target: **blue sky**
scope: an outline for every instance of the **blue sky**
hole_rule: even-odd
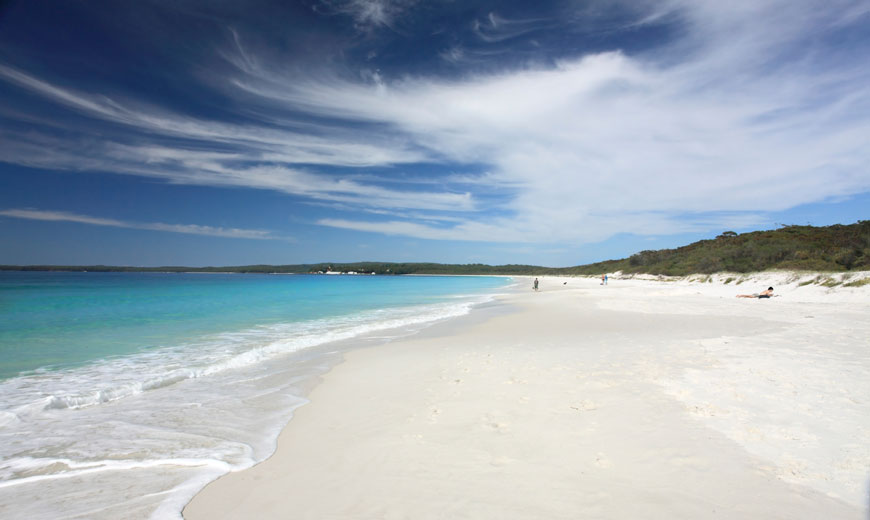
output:
[[[503,2],[386,0],[190,1],[4,1],[0,18],[0,264],[226,265],[360,260],[512,263],[565,266],[623,257],[640,250],[673,247],[731,230],[741,232],[793,224],[829,225],[869,218],[870,194],[870,3],[849,1],[765,0],[726,2],[664,0]]]

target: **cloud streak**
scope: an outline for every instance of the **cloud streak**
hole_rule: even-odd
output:
[[[395,20],[414,3],[414,0],[320,0],[317,9],[330,14],[339,14],[351,17],[359,29],[365,31],[373,31],[380,27],[394,28]]]
[[[20,219],[44,221],[67,222],[100,226],[187,234],[226,238],[266,240],[285,240],[287,239],[271,235],[271,231],[246,229],[216,227],[192,224],[176,224],[135,222],[89,216],[69,212],[31,209],[7,209],[0,211],[0,216]]]
[[[421,145],[457,161],[491,164],[497,182],[521,187],[508,206],[515,218],[501,224],[515,230],[516,240],[588,241],[614,232],[671,233],[702,226],[719,227],[734,220],[716,216],[740,211],[760,224],[765,213],[870,190],[870,178],[865,167],[870,155],[862,143],[870,131],[870,74],[853,62],[827,60],[829,49],[807,40],[806,33],[824,41],[846,24],[867,23],[865,11],[819,17],[812,2],[765,2],[727,6],[673,2],[685,22],[686,37],[670,46],[672,54],[688,53],[679,61],[609,52],[564,61],[554,68],[539,67],[456,81],[402,79],[376,87],[336,82],[315,88],[299,83],[276,92],[267,84],[248,89],[265,97],[302,106],[316,114],[389,124]],[[401,226],[396,222],[362,224],[356,221],[351,227],[430,238],[448,236],[460,239],[467,230],[457,225],[453,233],[418,225]],[[351,226],[348,222],[323,221],[329,225]]]
[[[840,0],[822,11],[814,0],[716,3],[672,0],[624,4],[633,17],[612,30],[634,31],[666,23],[674,32],[668,40],[643,52],[614,50],[580,54],[554,63],[521,63],[487,74],[469,70],[460,76],[360,74],[363,80],[323,69],[300,74],[269,62],[234,29],[231,47],[220,50],[231,70],[209,78],[209,87],[250,109],[237,122],[197,118],[145,103],[124,101],[56,85],[27,72],[0,64],[0,79],[86,117],[122,126],[131,133],[125,140],[83,135],[84,146],[54,133],[4,134],[0,147],[4,160],[38,167],[103,171],[161,178],[174,183],[271,190],[296,196],[315,204],[332,204],[353,215],[317,219],[321,226],[429,239],[580,244],[604,239],[617,233],[668,234],[764,224],[766,213],[869,191],[870,73],[853,55],[867,56],[867,41],[847,49],[836,41],[839,33],[868,27],[870,11]],[[474,37],[505,52],[512,40],[523,40],[540,28],[579,32],[576,17],[510,20],[492,12],[482,21],[469,20]],[[358,0],[325,3],[329,13],[351,16],[362,32],[395,27],[414,3]],[[410,183],[401,178],[423,167],[435,171],[429,183]],[[462,41],[440,52],[444,59],[463,64]]]

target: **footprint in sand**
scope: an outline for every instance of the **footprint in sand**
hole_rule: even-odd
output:
[[[572,409],[579,411],[590,411],[598,409],[598,404],[592,401],[588,400],[582,400],[575,404],[571,406],[571,410]]]
[[[491,465],[495,467],[501,467],[513,463],[515,459],[505,456],[494,456],[490,462],[490,466]]]
[[[493,422],[486,425],[494,431],[496,431],[502,433],[506,432],[508,429],[508,424],[504,423]]]
[[[503,422],[499,422],[493,415],[487,414],[482,417],[481,421],[483,426],[491,431],[495,431],[501,433],[507,432],[509,425]]]
[[[710,465],[707,460],[701,457],[680,455],[681,456],[675,456],[670,459],[670,464],[682,467],[688,467],[696,469],[702,469],[706,468]]]
[[[606,469],[612,467],[612,462],[608,459],[604,453],[599,452],[596,456],[595,465],[602,469]]]

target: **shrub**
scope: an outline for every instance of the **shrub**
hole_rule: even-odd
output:
[[[870,284],[870,277],[866,277],[868,278],[864,278],[856,280],[843,284],[844,287],[859,287]]]

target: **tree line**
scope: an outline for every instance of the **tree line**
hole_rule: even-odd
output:
[[[674,249],[644,250],[626,258],[570,267],[559,268],[517,264],[506,265],[372,262],[204,267],[166,266],[161,267],[32,265],[28,266],[1,265],[0,270],[41,271],[136,272],[156,272],[171,273],[192,272],[213,273],[310,274],[331,272],[351,272],[382,275],[594,275],[606,272],[641,273],[678,276],[723,272],[750,272],[779,269],[837,272],[856,270],[870,270],[870,221],[864,220],[849,225],[835,225],[823,227],[787,225],[774,230],[758,231],[740,234],[728,230],[713,239],[703,240]]]

